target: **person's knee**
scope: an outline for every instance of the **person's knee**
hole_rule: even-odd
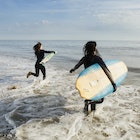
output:
[[[33,75],[37,77],[40,75],[38,74]]]

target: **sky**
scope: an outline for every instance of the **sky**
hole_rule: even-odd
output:
[[[140,0],[0,0],[0,40],[36,40],[34,39],[41,40],[140,40]]]

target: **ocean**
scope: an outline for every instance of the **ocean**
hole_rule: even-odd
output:
[[[107,96],[102,104],[98,104],[96,111],[87,116],[85,116],[83,112],[84,100],[80,97],[78,92],[75,88],[75,82],[78,75],[84,68],[82,65],[81,67],[73,73],[69,73],[70,69],[74,67],[77,62],[83,57],[83,46],[88,41],[82,40],[41,40],[44,50],[48,50],[57,51],[57,54],[45,65],[46,69],[46,79],[42,81],[42,73],[37,77],[30,76],[27,80],[26,76],[29,71],[34,72],[34,66],[36,59],[34,54],[33,47],[37,42],[36,40],[0,40],[0,140],[86,140],[140,140],[140,65],[140,41],[111,41],[97,40],[97,46],[103,60],[113,59],[117,60],[121,60],[125,62],[128,68],[128,74],[126,79],[122,85],[117,90],[114,94]]]

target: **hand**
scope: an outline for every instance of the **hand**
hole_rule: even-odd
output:
[[[113,91],[114,93],[117,89],[117,87],[115,83],[111,84],[113,85],[114,91]]]
[[[71,73],[75,71],[74,69],[71,69],[70,72]]]

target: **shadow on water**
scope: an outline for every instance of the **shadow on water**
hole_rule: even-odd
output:
[[[70,109],[65,107],[65,105],[67,101],[67,99],[62,96],[54,95],[36,95],[38,96],[34,96],[18,100],[13,101],[15,102],[4,104],[3,102],[3,108],[0,109],[1,113],[0,114],[1,115],[0,122],[0,127],[3,128],[0,132],[0,135],[7,134],[13,129],[31,120],[36,119],[44,119],[42,118],[48,119],[46,118],[51,119],[49,118],[59,121],[59,118],[67,113],[72,114],[76,112],[74,109],[70,108]],[[3,112],[3,116],[2,114]]]

